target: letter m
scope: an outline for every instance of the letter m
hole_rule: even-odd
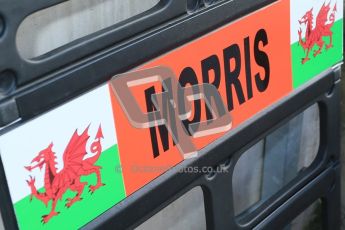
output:
[[[158,157],[160,155],[158,142],[157,129],[160,136],[161,144],[164,152],[168,150],[169,150],[170,146],[169,145],[169,134],[168,130],[165,125],[158,125],[160,126],[150,127],[150,136],[153,153],[154,158]],[[149,112],[157,111],[157,109],[151,99],[152,95],[156,94],[154,86],[151,87],[145,90],[145,96],[147,112],[151,114],[148,116],[155,116]],[[161,118],[162,117],[150,117],[150,120],[160,120]],[[174,142],[171,137],[172,144],[175,146],[175,142]],[[156,115],[160,116],[160,114]]]

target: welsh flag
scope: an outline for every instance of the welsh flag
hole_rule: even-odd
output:
[[[76,229],[86,224],[122,200],[126,195],[120,165],[115,128],[109,93],[109,89],[106,85],[98,88],[41,116],[30,121],[0,137],[1,156],[18,224],[20,229],[61,229],[61,224],[71,229]]]
[[[332,66],[336,63],[342,61],[342,56],[343,44],[342,40],[343,32],[343,0],[290,0],[291,40],[292,65],[293,79],[293,86],[296,88],[318,74]]]

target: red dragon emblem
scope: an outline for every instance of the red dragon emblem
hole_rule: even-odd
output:
[[[323,37],[330,37],[330,42],[326,45],[326,49],[333,47],[332,40],[333,33],[331,29],[335,21],[335,12],[337,11],[336,4],[335,4],[331,13],[329,17],[328,16],[330,9],[330,2],[326,5],[324,3],[319,12],[316,19],[316,24],[313,29],[313,8],[305,13],[305,15],[299,20],[299,24],[305,24],[306,26],[305,37],[303,41],[302,36],[302,29],[300,28],[298,32],[299,36],[299,43],[303,48],[306,52],[306,57],[302,58],[302,64],[303,64],[310,60],[309,55],[310,52],[316,44],[319,48],[313,52],[313,56],[315,57],[320,54],[324,45]]]
[[[95,155],[89,158],[85,159],[84,158],[87,153],[86,149],[86,145],[89,139],[88,131],[89,127],[87,127],[81,135],[78,135],[77,130],[73,134],[63,154],[63,161],[64,165],[63,169],[57,172],[56,164],[56,157],[53,151],[53,142],[47,148],[40,151],[36,157],[32,160],[31,164],[36,164],[24,167],[29,171],[31,171],[36,168],[42,169],[45,165],[44,186],[45,192],[38,192],[35,186],[35,178],[31,177],[27,182],[31,190],[31,201],[34,196],[41,201],[47,206],[49,201],[52,200],[52,208],[49,214],[42,216],[42,223],[46,223],[53,217],[60,213],[55,211],[57,202],[62,199],[63,195],[68,189],[77,192],[76,196],[72,198],[68,198],[65,206],[69,208],[76,202],[82,200],[81,195],[87,182],[81,182],[80,180],[81,176],[85,176],[94,173],[97,175],[97,181],[96,185],[90,185],[88,190],[92,193],[99,188],[104,185],[101,181],[100,166],[93,165],[99,158],[102,151],[101,140],[103,137],[101,126],[100,125],[97,134],[93,142],[90,147],[90,151]]]

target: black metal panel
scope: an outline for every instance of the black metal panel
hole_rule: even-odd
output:
[[[201,185],[204,190],[208,229],[279,229],[316,199],[323,198],[326,203],[326,224],[329,229],[337,229],[339,208],[339,186],[340,118],[339,114],[340,88],[340,71],[330,69],[276,104],[247,121],[233,132],[229,133],[202,150],[199,158],[184,161],[173,170],[169,171],[153,181],[87,225],[85,229],[103,228],[120,229],[133,228],[157,212],[194,186]],[[8,70],[15,75],[16,87],[6,94],[1,96],[0,111],[0,123],[4,125],[20,117],[21,121],[2,130],[2,134],[22,123],[108,80],[115,74],[126,71],[138,65],[231,21],[273,2],[273,0],[263,0],[219,1],[208,7],[204,7],[192,14],[187,12],[185,0],[165,0],[151,10],[119,24],[78,40],[33,60],[23,60],[16,49],[15,40],[16,32],[23,19],[29,14],[64,1],[60,0],[0,0],[0,16],[4,23],[0,32],[0,48],[7,58],[0,59],[0,83],[4,79],[2,72]],[[315,102],[320,104],[321,138],[319,154],[313,165],[277,194],[253,211],[238,218],[234,218],[231,181],[234,166],[240,155],[253,144],[283,123]],[[0,169],[0,207],[6,229],[16,229],[17,225],[2,163]],[[179,169],[189,166],[218,166],[225,162],[231,162],[229,174],[217,174],[212,180],[203,174],[177,173]],[[14,105],[18,110],[12,111]]]
[[[332,205],[329,216],[330,224],[327,229],[335,229],[339,227],[333,223],[339,221],[340,207],[334,204],[339,203],[340,198],[339,189],[339,172],[337,168],[339,164],[340,140],[339,129],[340,115],[340,82],[338,78],[341,70],[324,72],[310,83],[282,101],[263,112],[258,114],[250,121],[243,125],[236,131],[226,135],[202,150],[198,159],[185,161],[176,167],[176,171],[169,171],[147,185],[85,227],[87,229],[110,227],[116,229],[133,228],[152,215],[182,194],[195,186],[201,185],[204,189],[207,229],[251,229],[260,224],[259,226],[268,226],[267,229],[279,229],[283,227],[301,211],[318,198],[322,198]],[[291,183],[254,211],[235,220],[232,204],[232,191],[231,184],[232,174],[235,164],[239,157],[233,158],[238,152],[242,153],[254,143],[315,102],[319,102],[320,108],[321,136],[319,153],[314,163]],[[232,160],[230,173],[220,173],[212,180],[205,179],[206,175],[184,173],[186,174],[177,173],[181,168],[191,166],[191,167],[218,166],[228,160]],[[293,197],[297,196],[297,202]]]
[[[266,0],[252,1],[248,0],[236,1],[219,1],[212,5],[201,9],[193,14],[187,13],[186,0],[177,1],[165,0],[150,10],[125,21],[98,32],[77,40],[54,51],[33,60],[25,60],[21,58],[16,48],[15,41],[16,32],[21,21],[29,14],[59,1],[36,2],[26,1],[24,5],[17,1],[11,1],[0,2],[0,15],[4,17],[5,31],[0,39],[0,50],[7,55],[6,59],[0,59],[0,80],[1,82],[1,71],[10,70],[16,75],[16,88],[3,97],[3,102],[9,98],[15,98],[21,119],[27,119],[39,114],[108,80],[114,75],[128,70],[163,53],[204,34],[222,25],[238,18],[274,1],[275,0]]]

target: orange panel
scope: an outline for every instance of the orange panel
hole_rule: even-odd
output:
[[[283,0],[271,5],[189,43],[166,54],[140,67],[142,69],[158,66],[166,66],[172,69],[180,81],[190,82],[197,80],[198,84],[203,83],[203,73],[202,68],[207,69],[207,66],[219,66],[220,75],[218,75],[219,83],[218,89],[225,104],[229,108],[233,121],[233,126],[230,132],[240,124],[254,115],[283,97],[292,91],[291,65],[290,48],[289,1]],[[114,95],[112,100],[119,147],[127,196],[131,194],[161,174],[169,168],[181,162],[183,158],[176,147],[172,145],[172,138],[169,136],[169,148],[164,151],[158,130],[156,129],[159,156],[154,157],[151,138],[149,129],[137,129],[130,124]],[[155,92],[161,92],[161,87],[158,83],[153,85],[145,85],[131,89],[144,111],[146,109],[145,90],[153,86],[155,87]],[[199,150],[225,133],[194,139],[194,143]],[[201,102],[201,109],[192,114],[201,114],[201,120],[206,120],[205,102]],[[214,82],[216,71],[212,67],[209,71],[204,71],[204,78],[208,72],[210,83]],[[181,76],[181,72],[187,67],[191,67],[189,74]],[[233,106],[228,105],[233,101]],[[254,75],[260,74],[259,78]],[[194,70],[196,77],[192,74]]]

